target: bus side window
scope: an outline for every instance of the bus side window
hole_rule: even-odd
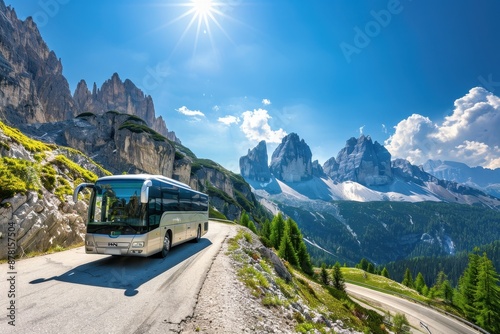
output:
[[[161,217],[163,212],[162,211],[161,194],[159,185],[152,184],[154,185],[149,189],[149,193],[148,212],[149,213],[148,217],[150,229],[157,228],[159,226]]]
[[[162,191],[162,199],[163,205],[162,207],[163,211],[179,211],[179,196],[177,191],[169,190],[165,191]]]
[[[180,188],[180,210],[183,211],[191,211],[193,210],[192,201],[192,195],[190,191]]]
[[[199,210],[203,211],[207,211],[208,209],[208,197],[205,195],[201,195],[200,197],[199,206]]]

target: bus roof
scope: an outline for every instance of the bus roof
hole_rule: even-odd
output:
[[[162,175],[142,174],[127,174],[123,175],[119,175],[105,176],[98,179],[97,181],[121,180],[155,180],[171,184],[182,188],[191,190],[197,192],[188,185],[179,181],[166,177]]]

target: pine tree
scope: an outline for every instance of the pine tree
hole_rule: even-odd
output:
[[[310,258],[310,256],[307,250],[305,243],[303,241],[299,244],[299,248],[297,250],[297,255],[299,259],[299,265],[302,270],[307,274],[311,275],[314,273],[312,264]]]
[[[328,273],[326,268],[326,264],[324,263],[322,263],[321,268],[320,277],[323,284],[327,285],[329,284],[328,279]]]
[[[369,273],[373,273],[372,274],[375,272],[375,268],[373,264],[370,262],[369,261],[368,266],[366,271]]]
[[[431,293],[432,297],[440,297],[445,301],[449,303],[452,303],[453,299],[454,291],[448,279],[446,274],[441,270],[438,274],[437,276],[435,285],[431,288]]]
[[[410,288],[413,288],[414,286],[414,284],[411,272],[409,268],[407,268],[405,272],[404,277],[402,283],[404,285]]]
[[[495,269],[491,261],[487,256],[485,252],[479,261],[477,281],[477,288],[474,297],[474,306],[477,310],[476,319],[477,324],[487,330],[497,333],[500,331],[500,287],[498,286],[499,276]]]
[[[296,252],[293,246],[288,233],[288,228],[287,228],[281,239],[281,242],[278,251],[278,255],[282,258],[289,262],[292,266],[298,266],[299,262],[299,260]]]
[[[249,218],[248,214],[244,211],[243,211],[240,217],[240,225],[247,227],[249,226],[250,219]]]
[[[285,231],[285,228],[286,224],[280,211],[278,213],[273,219],[271,225],[271,229],[270,240],[272,244],[275,249],[279,249],[280,248],[281,240]]]
[[[445,301],[451,304],[453,304],[453,302],[454,290],[449,281],[449,280],[446,279],[441,285],[439,292],[440,295],[444,300]]]
[[[479,259],[480,259],[478,255],[472,252],[469,256],[469,261],[467,267],[462,275],[459,280],[458,291],[456,300],[458,305],[462,310],[465,314],[466,318],[472,321],[475,319],[477,310],[473,305],[475,297],[478,275]]]
[[[427,292],[428,290],[428,288],[426,284],[422,273],[420,271],[417,276],[414,284],[415,286],[415,290],[421,294],[423,294],[424,286],[426,289]]]
[[[269,240],[270,239],[271,231],[271,224],[269,220],[267,218],[262,225],[260,232],[260,235],[265,238]]]
[[[300,243],[303,242],[302,235],[298,226],[297,223],[290,218],[289,218],[285,221],[288,226],[290,239],[294,248],[294,249],[298,250],[299,246]]]
[[[384,267],[381,273],[382,276],[387,278],[391,278],[390,277],[389,273],[386,267]]]
[[[362,259],[359,264],[359,268],[365,271],[367,271],[369,262],[367,259],[363,258]]]
[[[332,280],[334,288],[340,291],[346,292],[345,291],[345,281],[342,274],[339,262],[336,262],[333,268],[332,273]]]
[[[405,329],[410,325],[405,315],[403,314],[397,313],[393,318],[393,329],[396,334],[408,333],[409,332]]]
[[[248,225],[248,227],[253,233],[257,234],[257,229],[253,221],[251,220],[249,220]]]

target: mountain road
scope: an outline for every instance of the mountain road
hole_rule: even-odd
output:
[[[386,311],[390,311],[392,315],[399,313],[405,314],[409,322],[413,326],[412,333],[417,327],[422,333],[442,334],[471,334],[479,332],[457,320],[437,311],[419,304],[394,296],[352,284],[346,283],[346,289],[349,295],[361,300],[366,300],[371,304]],[[425,324],[426,328],[422,327],[421,323]]]
[[[179,332],[179,325],[192,315],[197,302],[198,295],[210,268],[232,226],[225,224],[211,222],[208,233],[197,243],[186,243],[172,248],[166,258],[118,257],[86,254],[83,247],[61,252],[17,261],[12,268],[8,263],[0,264],[0,272],[2,276],[0,284],[2,319],[0,323],[0,332],[5,333],[152,333]]]

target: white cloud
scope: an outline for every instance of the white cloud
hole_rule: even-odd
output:
[[[229,115],[227,116],[218,118],[218,122],[220,122],[228,126],[232,124],[237,124],[240,122],[240,118],[235,116]]]
[[[263,105],[270,105],[271,103],[272,102],[268,99],[263,99],[262,102]]]
[[[387,128],[385,124],[382,124],[382,130],[386,135],[387,133]]]
[[[266,110],[258,108],[260,109],[254,109],[254,111],[246,111],[242,114],[243,120],[242,124],[240,127],[242,131],[248,139],[255,141],[259,141],[264,140],[268,143],[280,143],[282,138],[288,134],[282,129],[276,130],[277,131],[272,130],[268,122],[271,117]]]
[[[205,116],[201,111],[197,110],[191,110],[186,107],[187,106],[183,106],[175,110],[182,114],[190,117],[199,116],[205,117],[203,116]]]
[[[365,125],[364,125],[360,127],[359,130],[360,135],[363,135],[363,132]]]
[[[463,162],[471,166],[481,166],[491,168],[500,167],[500,137],[497,132],[500,127],[500,98],[480,87],[472,88],[464,97],[456,100],[454,104],[455,108],[452,114],[446,117],[441,124],[435,123],[426,117],[415,114],[400,122],[395,128],[395,133],[385,141],[386,148],[390,151],[394,158],[404,158],[415,164],[422,164],[428,159],[452,160]]]

